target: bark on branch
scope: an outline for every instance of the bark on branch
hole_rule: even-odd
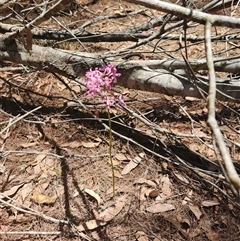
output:
[[[240,19],[235,17],[231,17],[220,15],[207,14],[198,10],[195,10],[183,7],[176,4],[169,3],[165,1],[155,0],[124,0],[124,1],[141,5],[149,8],[154,9],[178,16],[183,19],[186,19],[194,21],[199,23],[204,24],[207,20],[211,22],[212,26],[224,26],[234,28],[239,28],[240,26]]]
[[[191,96],[199,98],[202,97],[198,89],[200,88],[207,92],[207,79],[202,78],[201,81],[194,79],[196,78],[190,79],[184,75],[178,75],[173,72],[174,69],[182,69],[186,68],[183,62],[178,60],[159,61],[155,60],[151,61],[134,61],[124,62],[126,61],[112,58],[106,60],[116,64],[122,75],[122,76],[119,80],[118,84],[123,86],[129,88],[153,92],[162,93],[169,95]],[[42,47],[35,45],[32,46],[32,51],[28,52],[22,45],[14,41],[6,43],[0,41],[0,61],[10,61],[12,62],[35,67],[50,72],[54,72],[68,77],[73,79],[80,76],[83,76],[90,67],[100,65],[105,57],[100,55],[81,52],[73,52],[60,50],[47,47]],[[227,100],[240,101],[239,98],[240,86],[239,81],[231,83],[225,83],[226,81],[221,80],[222,83],[218,83],[218,90],[226,95],[218,94],[217,96],[219,100]],[[197,67],[196,63],[192,65],[193,69],[201,69],[200,67],[206,68],[206,62],[202,61]],[[226,67],[226,62],[216,62],[219,69],[223,68],[219,65],[221,64]],[[232,66],[230,62],[228,66]]]

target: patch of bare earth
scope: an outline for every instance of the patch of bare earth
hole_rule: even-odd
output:
[[[2,240],[91,240],[148,241],[185,240],[204,241],[239,240],[240,226],[240,213],[229,187],[220,173],[211,138],[211,132],[206,123],[207,117],[206,101],[192,98],[172,97],[140,91],[126,90],[116,86],[118,91],[128,92],[127,107],[143,118],[146,122],[140,120],[116,107],[111,110],[112,127],[115,132],[113,139],[113,153],[116,187],[116,194],[113,198],[111,166],[109,160],[109,133],[101,123],[108,125],[107,114],[102,103],[88,98],[78,84],[65,78],[63,79],[72,89],[83,105],[73,102],[73,96],[66,86],[55,76],[42,71],[20,75],[5,71],[4,77],[15,80],[16,86],[10,86],[1,82],[0,140],[1,144],[0,177],[0,236]],[[239,142],[239,104],[226,104],[233,112],[218,102],[217,107],[218,121],[226,139],[233,141],[228,147],[239,173],[240,169],[239,163],[240,157],[239,147],[232,144]],[[74,12],[71,22],[84,21],[91,16],[93,10],[95,14],[107,15],[117,11],[138,10],[137,6],[113,1],[97,1],[86,9],[81,8]],[[134,18],[134,23],[130,21],[121,23],[108,20],[96,25],[96,29],[117,31],[129,24],[137,24],[149,16],[145,13]],[[92,51],[108,49],[115,50],[130,45],[125,43],[111,43],[83,44]],[[167,56],[160,51],[153,53],[144,51],[150,47],[142,46],[137,50],[143,52],[141,57],[157,58]],[[195,57],[202,57],[204,45],[200,44],[189,48],[190,56]],[[178,48],[178,43],[171,44],[162,39],[162,48],[174,54],[174,47]],[[222,51],[223,45],[215,47],[216,54]],[[65,16],[59,16],[60,20],[71,21]],[[162,15],[156,11],[151,11],[152,16]],[[150,128],[146,123],[155,124],[155,128]]]

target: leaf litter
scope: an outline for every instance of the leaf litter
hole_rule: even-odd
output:
[[[109,207],[102,212],[97,214],[96,212],[95,215],[96,217],[97,215],[97,219],[91,220],[88,221],[83,224],[80,225],[76,228],[80,231],[92,230],[105,225],[110,221],[117,215],[120,213],[125,205],[126,201],[126,197],[127,196],[123,195],[117,198],[116,199],[114,206]]]
[[[131,160],[130,161],[124,168],[121,173],[122,175],[126,175],[127,174],[137,167],[140,163],[144,157],[145,155],[144,153],[140,153],[140,154]]]
[[[19,150],[19,147],[27,151],[37,151],[48,152],[62,156],[65,150],[72,149],[72,153],[77,156],[63,160],[51,158],[45,155],[37,155],[38,160],[30,160],[29,155],[23,152],[11,160],[15,173],[10,174],[10,181],[4,177],[2,192],[9,195],[20,204],[30,201],[30,197],[35,197],[28,204],[32,208],[63,219],[68,218],[64,214],[67,208],[64,203],[69,201],[69,210],[80,231],[95,230],[106,235],[108,240],[135,240],[142,241],[152,240],[156,241],[173,239],[181,241],[190,239],[199,240],[227,240],[225,233],[231,234],[232,240],[238,240],[239,228],[234,227],[234,223],[238,223],[237,214],[232,215],[234,208],[225,211],[228,205],[219,192],[215,189],[213,196],[211,191],[201,185],[199,179],[195,180],[194,175],[184,172],[180,165],[176,167],[158,158],[154,159],[159,165],[153,165],[147,161],[154,157],[146,153],[144,158],[138,159],[138,153],[142,153],[142,149],[131,145],[127,149],[125,141],[114,140],[114,149],[118,154],[113,156],[119,163],[115,165],[117,176],[122,177],[117,182],[118,195],[128,194],[128,199],[124,202],[114,211],[115,205],[111,204],[108,190],[112,190],[107,172],[109,166],[107,161],[98,154],[105,154],[109,152],[104,146],[106,136],[100,132],[102,139],[86,138],[85,133],[95,137],[98,129],[92,126],[86,128],[81,122],[68,124],[64,124],[59,116],[51,113],[43,126],[45,136],[41,134],[30,124],[21,122],[16,131],[14,129],[9,132],[6,150]],[[182,133],[190,135],[192,131],[203,139],[207,139],[210,135],[201,127],[189,128],[189,122],[179,116],[177,120],[171,119],[166,115],[162,115],[161,111],[166,111],[174,112],[173,107],[174,102],[173,97],[151,94],[151,97],[156,97],[158,101],[147,104],[153,108],[158,105],[162,120],[158,122],[156,115],[154,123],[177,134]],[[6,218],[2,214],[0,225],[2,230],[26,230],[30,228],[37,231],[58,229],[60,225],[54,226],[37,219],[27,223],[21,215],[29,216],[19,212],[14,222],[10,223],[11,215]],[[61,84],[49,75],[39,73],[41,79],[37,79],[36,84],[39,92],[49,93],[50,89],[49,81],[53,81],[55,95],[66,94],[66,86]],[[185,109],[190,114],[199,116],[199,123],[205,126],[204,116],[207,112],[205,103],[193,98],[188,100],[193,103]],[[196,141],[190,141],[185,138],[188,146],[201,153],[214,157],[212,151]],[[149,99],[149,93],[129,91],[133,96],[137,95],[136,101]],[[153,131],[141,126],[135,119],[135,126],[154,138]],[[82,202],[80,192],[87,188],[95,193],[85,194],[86,203]],[[97,3],[87,6],[99,11],[99,4],[109,4],[109,1],[97,1]],[[130,106],[146,113],[146,106],[139,104]],[[19,168],[18,162],[30,164],[27,168],[28,177],[23,171],[25,167]],[[123,13],[130,10],[135,11],[135,7],[126,5],[122,3]],[[16,100],[24,102],[24,96],[13,93]],[[152,191],[159,191],[159,196],[150,198]],[[58,198],[53,202],[48,202],[55,192]],[[24,136],[31,136],[31,140],[20,139],[22,131]],[[53,145],[44,136],[50,137],[59,146]],[[177,224],[183,225],[186,236],[179,234],[182,229]],[[9,174],[9,167],[8,162],[3,173]],[[80,157],[95,154],[95,159]],[[98,43],[100,47],[109,48],[106,43]],[[23,220],[20,226],[15,223],[18,218]],[[66,241],[73,236],[67,237],[63,236],[59,238]],[[234,156],[237,161],[239,154],[236,150]],[[79,191],[72,201],[74,190]],[[133,164],[124,169],[126,162]],[[107,29],[112,22],[108,20],[106,25]],[[162,108],[161,103],[166,103],[167,108]],[[85,134],[76,134],[76,130],[81,131]],[[200,214],[203,208],[205,210],[204,216]],[[125,212],[125,218],[121,217],[121,212]],[[214,196],[219,198],[219,202],[214,200]],[[100,211],[101,205],[105,206],[104,210]],[[32,133],[36,132],[38,136],[37,139]],[[57,107],[63,103],[55,102]],[[92,217],[92,212],[96,214],[96,218]],[[182,218],[176,220],[177,214]],[[54,151],[59,148],[60,154]],[[100,214],[108,220],[104,221]],[[164,135],[159,137],[167,140]],[[136,158],[138,162],[131,163]],[[102,198],[99,202],[97,195]],[[119,114],[117,108],[114,113]],[[57,207],[61,208],[57,214]],[[158,240],[155,236],[162,236]],[[66,236],[65,227],[62,227]],[[120,11],[117,5],[116,11]],[[82,15],[87,14],[83,10]],[[68,196],[70,200],[64,200]],[[96,23],[97,28],[101,26]],[[31,237],[25,239],[33,240]],[[95,128],[93,132],[90,128]],[[160,202],[157,198],[162,198]],[[74,18],[74,14],[70,17]]]

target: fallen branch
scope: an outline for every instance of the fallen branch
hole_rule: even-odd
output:
[[[233,192],[236,196],[240,196],[240,178],[234,166],[228,150],[225,143],[224,142],[223,137],[217,122],[215,115],[216,109],[215,111],[216,89],[216,84],[214,67],[212,57],[211,34],[211,24],[208,20],[206,23],[205,30],[205,37],[206,41],[205,44],[206,48],[207,60],[209,72],[209,83],[208,106],[208,123],[210,126],[213,133],[214,139],[216,142],[219,148],[220,153],[225,165],[226,171],[226,173],[224,169],[223,171],[226,175],[226,179],[229,180],[229,183]]]
[[[124,1],[141,5],[147,7],[151,9],[155,9],[161,11],[174,15],[178,16],[182,19],[186,19],[203,24],[207,21],[211,21],[212,26],[224,26],[234,28],[239,28],[240,26],[240,19],[235,17],[231,17],[220,15],[207,14],[198,10],[195,10],[183,7],[176,4],[165,2],[167,1],[151,0],[124,0]]]
[[[130,61],[124,63],[124,60],[116,60],[110,56],[109,61],[118,65],[118,68],[122,75],[119,80],[118,84],[124,87],[134,89],[171,95],[188,96],[203,98],[199,91],[199,88],[206,92],[208,88],[207,82],[207,78],[201,78],[202,81],[196,81],[195,78],[191,80],[187,76],[174,74],[173,70],[187,68],[183,61],[175,60]],[[74,79],[79,76],[83,76],[88,69],[93,66],[100,65],[105,56],[90,53],[65,51],[48,47],[42,47],[33,44],[31,54],[21,45],[16,42],[11,42],[12,44],[7,46],[3,43],[0,42],[0,59],[35,67],[46,71],[60,74],[68,77]],[[219,80],[218,87],[218,93],[217,98],[220,100],[239,101],[239,95],[240,87],[239,82],[225,83],[230,80]],[[236,60],[222,61],[216,59],[216,68],[220,69],[225,67],[225,70],[231,70],[235,71],[235,68],[239,68],[239,63],[237,58]],[[193,61],[188,64],[193,64],[192,68],[196,70],[206,69],[206,60]]]

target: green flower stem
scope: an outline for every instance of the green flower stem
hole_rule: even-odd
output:
[[[108,113],[109,129],[109,151],[110,159],[112,174],[112,182],[113,192],[113,196],[115,196],[115,182],[114,167],[112,155],[112,126],[110,112],[108,108]]]

